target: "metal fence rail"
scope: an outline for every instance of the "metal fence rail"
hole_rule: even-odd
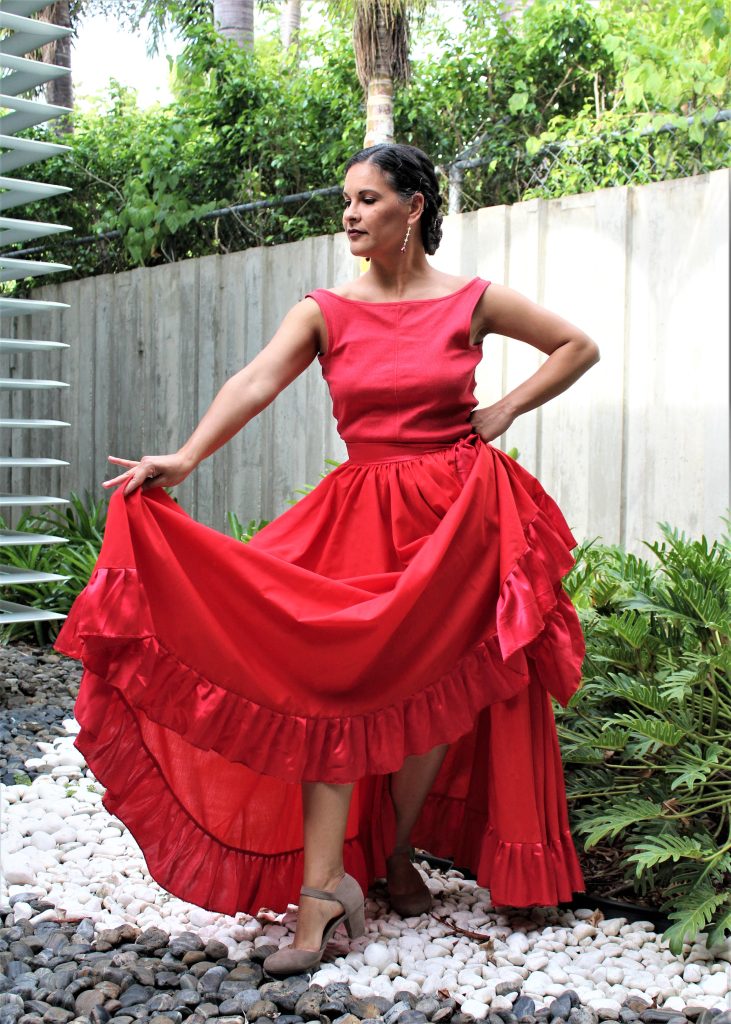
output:
[[[731,110],[722,110],[707,124],[703,141],[695,142],[672,125],[638,131],[600,133],[543,144],[532,156],[524,146],[505,145],[508,118],[500,120],[451,161],[438,168],[448,195],[448,212],[453,213],[518,202],[531,198],[554,198],[615,186],[634,185],[692,176],[731,165]],[[172,262],[190,255],[223,254],[268,244],[292,241],[288,218],[308,218],[312,223],[312,235],[325,234],[339,228],[341,215],[339,184],[282,196],[225,205],[204,214],[162,244],[161,262]],[[51,257],[85,250],[93,254],[97,273],[108,273],[130,268],[121,232],[113,231],[69,238],[53,237],[41,244],[15,250],[9,256]],[[620,161],[613,152],[620,144],[624,150]]]

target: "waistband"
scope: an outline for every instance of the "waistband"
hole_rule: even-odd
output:
[[[480,438],[475,432],[451,442],[381,442],[377,441],[369,442],[345,442],[349,461],[356,463],[368,463],[402,461],[412,459],[424,454],[450,450],[466,443],[473,444]]]

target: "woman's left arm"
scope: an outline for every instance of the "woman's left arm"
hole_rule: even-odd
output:
[[[471,422],[484,441],[493,440],[505,431],[518,415],[536,408],[564,391],[600,359],[598,345],[583,331],[565,319],[535,303],[507,286],[492,283],[483,294],[478,310],[482,317],[482,329],[487,333],[495,333],[528,343],[549,357],[535,373],[491,406],[473,410]]]

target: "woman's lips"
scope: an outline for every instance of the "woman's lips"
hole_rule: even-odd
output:
[[[347,232],[349,237],[357,237],[361,235],[365,235],[367,233],[356,229],[351,229]]]

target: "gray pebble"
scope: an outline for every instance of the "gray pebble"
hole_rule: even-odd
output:
[[[222,966],[216,966],[207,970],[199,979],[198,989],[202,993],[213,993],[218,991],[222,983],[229,973],[226,968]]]
[[[153,974],[153,983],[157,988],[168,989],[174,989],[178,987],[180,978],[176,972],[164,970]]]
[[[51,1006],[71,1010],[75,1010],[75,998],[73,994],[66,989],[59,989],[49,993],[45,1001]]]
[[[267,983],[261,986],[259,990],[261,998],[270,1000],[276,1004],[280,1011],[289,1014],[293,1012],[299,999],[308,989],[308,980],[300,975]]]
[[[421,997],[416,1004],[414,1009],[423,1013],[424,1013],[429,1020],[433,1020],[435,1015],[440,1011],[441,1007],[437,999],[433,997]]]
[[[150,986],[144,986],[135,983],[131,985],[120,994],[119,999],[121,1006],[128,1007],[141,1003],[145,1003],[147,1000],[155,995],[155,990]]]
[[[577,1006],[572,1008],[568,1018],[569,1024],[597,1024],[598,1018],[596,1011],[588,1007]]]
[[[94,989],[90,989],[79,993],[75,1000],[75,1009],[77,1014],[82,1015],[89,1016],[93,1008],[104,1004],[106,997],[103,992]]]
[[[388,1000],[384,998],[376,996],[367,997],[362,999],[356,998],[351,995],[349,999],[345,1000],[346,1009],[360,1020],[369,1019],[377,1019],[381,1017],[390,1010],[392,1003]]]
[[[571,1003],[568,995],[564,993],[559,997],[553,1000],[549,1007],[549,1020],[560,1018],[567,1022],[572,1009]]]
[[[532,998],[525,996],[520,996],[513,1005],[513,1012],[519,1021],[528,1016],[533,1016],[535,1013],[535,1003]]]
[[[61,1007],[51,1006],[42,1017],[46,1024],[66,1024],[75,1017],[74,1011],[65,1009]]]
[[[164,992],[150,998],[147,1002],[149,1009],[158,1013],[163,1014],[173,1009],[176,1004],[176,994],[168,992]]]
[[[267,1018],[272,1019],[278,1015],[278,1010],[276,1004],[271,1001],[260,999],[252,1005],[248,1014],[249,1018]]]
[[[495,989],[496,996],[503,996],[515,993],[520,993],[522,985],[522,979],[516,979],[518,980],[499,982]]]
[[[324,990],[316,986],[307,989],[299,998],[295,1006],[295,1013],[303,1018],[303,1020],[318,1020],[320,1016],[320,1007],[324,998]]]
[[[409,1009],[409,1005],[404,1002],[395,1002],[393,1006],[383,1015],[384,1024],[395,1024]]]
[[[180,958],[185,952],[192,951],[204,951],[205,945],[198,935],[189,931],[185,931],[170,939],[169,944],[169,951]]]
[[[346,1010],[344,1003],[339,1000],[325,997],[320,1006],[320,1016],[333,1021],[344,1014]]]
[[[196,990],[183,990],[176,993],[174,1006],[179,1007],[195,1008],[201,1001],[201,996]]]
[[[209,959],[214,960],[218,960],[228,958],[228,947],[221,942],[215,939],[210,939],[205,946],[204,951]]]

